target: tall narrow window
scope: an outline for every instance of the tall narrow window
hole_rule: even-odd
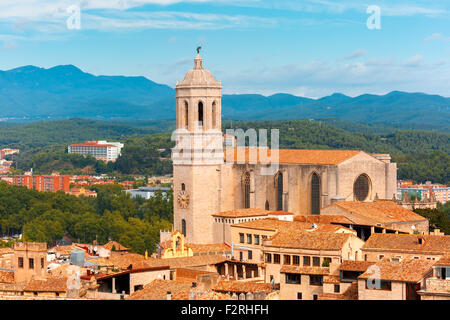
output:
[[[315,173],[312,175],[311,186],[311,214],[315,215],[319,215],[320,213],[320,180],[319,176]]]
[[[276,194],[277,198],[277,210],[281,211],[282,209],[283,211],[283,175],[280,171],[276,177],[276,184],[277,190]]]
[[[188,103],[189,102],[185,101],[184,110],[184,122],[183,124],[186,129],[188,126],[189,120],[188,122],[189,116],[189,110]]]
[[[182,219],[182,232],[185,237],[186,235],[186,223],[185,219]]]
[[[201,100],[198,104],[198,118],[199,126],[203,126],[204,114],[203,102],[202,104]]]
[[[244,199],[244,208],[250,208],[250,174],[249,172],[245,172],[243,178]]]
[[[185,185],[183,182],[181,185],[181,190],[184,191],[185,191]]]
[[[269,203],[266,199],[265,206],[265,210],[269,210],[270,206],[269,207]]]
[[[217,127],[217,105],[215,100],[212,105],[212,129],[216,129]]]

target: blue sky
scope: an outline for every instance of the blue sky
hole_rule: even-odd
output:
[[[47,68],[62,64],[73,64],[87,72],[99,75],[142,75],[154,81],[174,86],[192,66],[196,47],[201,44],[204,64],[223,85],[225,93],[261,93],[266,95],[281,92],[310,97],[320,97],[336,92],[354,96],[365,93],[383,94],[395,90],[450,95],[450,0],[373,0],[367,1],[333,0],[193,0],[189,1],[175,0],[0,0],[0,70],[6,70],[25,65],[34,65]],[[381,30],[369,30],[366,23],[370,15],[366,11],[371,4],[381,7]],[[67,20],[71,14],[66,10],[73,5],[79,6],[81,14],[81,29],[67,28]]]

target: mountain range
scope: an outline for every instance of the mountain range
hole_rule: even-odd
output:
[[[26,66],[6,71],[0,71],[0,118],[14,118],[35,120],[40,119],[63,119],[77,117],[96,119],[123,119],[148,120],[171,119],[175,118],[175,90],[167,85],[159,84],[144,77],[104,76],[97,76],[87,73],[72,65],[64,65],[47,69],[31,66]],[[338,93],[318,99],[313,99],[280,93],[269,96],[254,94],[241,94],[223,95],[222,110],[224,119],[243,120],[266,120],[336,118],[343,120],[370,123],[415,123],[424,126],[448,126],[450,115],[450,98],[434,95],[394,91],[384,95],[376,95],[366,94],[355,97],[351,97]]]

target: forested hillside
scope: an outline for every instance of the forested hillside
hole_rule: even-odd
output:
[[[20,170],[28,170],[32,167],[35,172],[46,173],[56,170],[62,173],[78,173],[87,168],[94,173],[137,174],[156,175],[170,173],[172,169],[170,158],[170,154],[173,143],[170,139],[173,122],[106,122],[76,119],[34,123],[24,125],[4,126],[0,132],[0,147],[18,147],[22,152],[14,158]],[[228,128],[255,129],[280,129],[280,148],[309,149],[357,149],[372,153],[390,153],[398,165],[398,179],[412,179],[418,182],[431,181],[445,183],[450,183],[450,134],[434,131],[412,130],[399,130],[389,126],[354,123],[339,121],[325,121],[293,120],[291,121],[266,121],[236,122],[224,121],[224,133]],[[109,139],[126,143],[117,162],[106,164],[93,158],[84,158],[77,155],[69,155],[66,151],[67,144],[98,139]]]
[[[149,253],[154,252],[155,246],[159,241],[159,230],[170,230],[173,219],[173,198],[170,192],[166,198],[160,193],[148,200],[141,198],[131,199],[128,194],[123,193],[121,186],[117,185],[94,187],[98,194],[97,198],[76,197],[62,193],[40,192],[21,187],[8,185],[4,182],[0,182],[0,231],[2,235],[18,233],[23,233],[26,240],[46,242],[50,245],[54,243],[65,235],[83,243],[91,242],[96,239],[101,243],[105,243],[110,239],[117,241],[136,252],[143,254],[147,249]]]

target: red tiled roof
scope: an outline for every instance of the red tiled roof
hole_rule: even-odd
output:
[[[271,238],[265,246],[269,247],[299,248],[303,249],[326,250],[341,250],[347,241],[354,234],[348,233],[322,232],[312,232],[301,230],[281,230]]]
[[[12,271],[0,270],[0,283],[14,283],[14,271]]]
[[[283,230],[287,230],[287,229],[295,231],[298,230],[309,230],[309,232],[337,232],[340,230],[344,230],[353,231],[345,227],[339,225],[323,224],[317,224],[315,230],[312,226],[312,223],[301,222],[299,221],[287,221],[279,220],[275,218],[265,218],[256,220],[233,224],[232,227],[245,228],[249,228],[253,229],[274,231]]]
[[[446,254],[446,255],[442,257],[437,261],[436,265],[446,266],[450,266],[450,254]]]
[[[243,162],[245,163],[257,161],[259,163],[268,163],[273,152],[278,152],[279,163],[294,164],[313,164],[332,165],[336,165],[346,160],[351,158],[361,152],[357,150],[313,150],[291,149],[273,149],[251,148],[234,148],[234,160],[232,157],[233,153],[229,154],[225,151],[225,157],[228,162],[234,161],[239,163]],[[241,159],[240,151],[245,156]]]
[[[273,291],[271,284],[267,283],[256,282],[250,281],[219,281],[214,288],[215,291],[222,292],[227,292],[246,293],[250,292],[252,293],[262,291],[269,293]]]
[[[39,279],[35,278],[30,280],[24,288],[24,291],[39,292],[67,292],[67,277],[48,277],[44,279]]]
[[[435,261],[430,260],[416,259],[411,259],[403,260],[399,262],[393,262],[387,259],[383,259],[375,264],[376,268],[377,267],[375,275],[374,270],[370,269],[363,273],[359,278],[364,279],[379,277],[380,280],[392,281],[409,282],[413,282],[415,283],[423,279],[425,275],[431,271]]]
[[[290,212],[284,211],[273,211],[275,212],[270,212],[267,214],[272,215],[293,215],[295,214]]]
[[[213,214],[213,216],[218,217],[234,218],[243,217],[268,216],[269,211],[261,209],[255,208],[248,208],[246,209],[237,209]]]
[[[407,222],[405,221],[423,221],[427,219],[389,200],[377,200],[372,202],[344,201],[336,202],[324,208],[335,206],[339,207],[345,210],[376,221],[380,223]]]
[[[298,215],[294,217],[294,221],[306,222],[306,221],[310,223],[322,223],[329,224],[334,223],[349,224],[353,224],[353,221],[344,216],[336,215],[306,215],[308,216],[302,215]]]
[[[446,235],[427,235],[405,234],[390,234],[376,233],[371,235],[362,248],[362,250],[383,251],[399,251],[419,253],[440,254],[450,253],[450,236]],[[422,239],[422,243],[419,243],[419,239]]]
[[[112,250],[113,247],[113,245],[116,251],[125,251],[129,250],[129,249],[119,243],[115,241],[110,241],[104,245],[103,246],[104,248],[108,250]]]
[[[73,144],[68,146],[73,147],[116,147],[115,145],[109,144],[100,144],[96,141],[87,141],[82,144]]]
[[[341,264],[339,268],[340,270],[349,271],[358,271],[365,272],[369,266],[370,266],[376,263],[377,262],[360,261],[344,260]]]
[[[157,279],[144,286],[145,287],[141,290],[136,291],[128,297],[127,296],[126,300],[167,300],[167,292],[170,291],[173,296],[183,292],[187,296],[192,285],[191,283],[181,282],[173,280],[165,280]]]
[[[331,270],[327,267],[316,267],[300,266],[296,266],[286,265],[281,268],[280,273],[292,273],[296,274],[315,275],[329,275],[330,271]]]

